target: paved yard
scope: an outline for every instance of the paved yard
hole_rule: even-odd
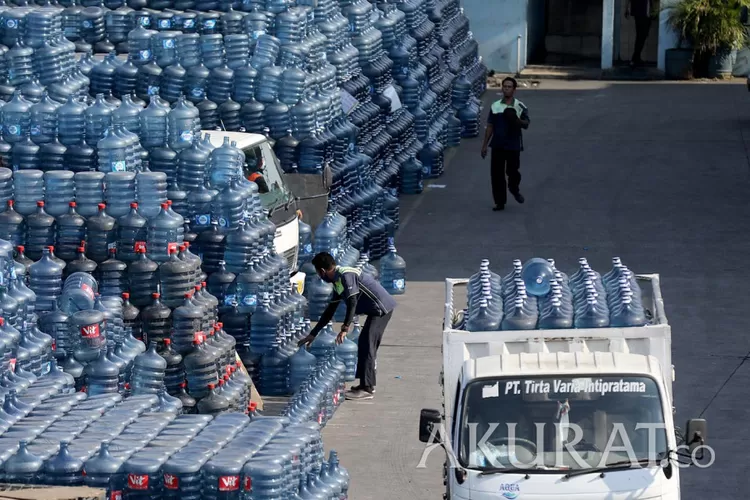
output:
[[[716,464],[708,470],[688,469],[683,472],[683,500],[745,498],[750,475],[750,393],[750,363],[744,363],[750,353],[750,266],[750,174],[750,95],[742,84],[703,84],[571,82],[547,82],[518,92],[518,97],[529,106],[532,122],[522,160],[522,189],[527,201],[522,207],[511,201],[505,212],[492,212],[488,162],[479,157],[480,139],[464,140],[442,176],[420,196],[402,198],[402,227],[395,243],[408,265],[408,293],[403,296],[380,351],[378,392],[373,402],[345,403],[325,431],[326,446],[337,449],[352,476],[352,500],[430,500],[442,498],[441,452],[432,453],[425,469],[416,469],[424,448],[417,439],[418,411],[424,407],[440,408],[440,346],[445,277],[466,277],[475,272],[481,258],[488,257],[497,273],[507,274],[512,258],[553,257],[562,270],[571,270],[580,256],[586,256],[601,271],[608,270],[611,257],[618,254],[634,272],[661,274],[667,314],[673,330],[673,354],[677,377],[675,391],[678,424],[701,415],[709,420],[709,442],[717,451]],[[495,92],[488,91],[485,102],[495,99]]]

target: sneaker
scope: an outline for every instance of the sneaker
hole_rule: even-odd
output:
[[[376,392],[374,387],[369,389],[364,388],[361,384],[359,385],[350,387],[349,391],[361,391],[363,390],[369,392],[373,394]]]
[[[519,204],[523,204],[525,200],[525,198],[520,193],[514,193],[513,195],[515,199]]]
[[[368,400],[373,399],[374,396],[372,392],[369,392],[365,390],[361,390],[351,390],[346,392],[345,399],[348,400]]]

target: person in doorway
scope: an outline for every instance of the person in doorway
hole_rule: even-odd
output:
[[[486,157],[488,145],[492,147],[491,162],[491,177],[492,191],[495,205],[493,211],[504,210],[507,198],[506,190],[510,192],[518,203],[524,203],[524,198],[520,192],[520,154],[523,149],[522,129],[527,129],[530,123],[528,109],[522,102],[514,97],[517,86],[517,82],[514,78],[508,77],[502,81],[503,98],[492,103],[488,118],[486,131],[481,150],[482,159]]]
[[[658,14],[658,2],[651,0],[627,0],[627,5],[625,13],[626,20],[631,16],[635,19],[636,36],[634,44],[634,51],[630,63],[631,67],[643,65],[641,55],[650,31],[653,18]]]
[[[333,284],[333,298],[319,320],[308,336],[299,341],[299,346],[309,346],[318,334],[332,319],[342,300],[346,302],[346,315],[336,340],[338,344],[343,342],[356,315],[363,315],[367,317],[358,340],[358,359],[356,376],[359,380],[359,385],[351,388],[346,394],[346,398],[352,400],[363,400],[372,399],[375,392],[376,380],[376,356],[385,330],[396,306],[395,300],[372,276],[355,268],[338,266],[333,256],[323,251],[314,256],[312,263],[318,275],[322,280]]]

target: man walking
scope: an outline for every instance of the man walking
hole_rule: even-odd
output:
[[[518,82],[514,78],[508,77],[502,81],[502,88],[503,98],[492,103],[488,117],[487,126],[481,152],[482,158],[486,158],[488,145],[492,146],[491,163],[491,177],[492,191],[495,205],[493,211],[504,210],[507,198],[506,190],[510,192],[518,203],[524,203],[524,198],[520,192],[520,153],[523,149],[522,129],[527,129],[530,122],[527,107],[520,101],[514,97]]]
[[[633,54],[630,64],[632,66],[643,65],[641,55],[650,31],[652,20],[658,13],[658,3],[653,0],[627,0],[628,2],[625,13],[626,20],[632,15],[635,21],[636,35]]]
[[[355,268],[338,266],[332,255],[321,251],[311,261],[318,275],[322,280],[333,284],[333,295],[332,300],[309,335],[299,342],[299,346],[309,346],[317,335],[332,319],[342,299],[346,302],[346,315],[336,340],[338,344],[343,342],[356,315],[366,315],[366,320],[358,340],[358,360],[356,376],[360,384],[347,391],[346,398],[352,400],[364,400],[373,398],[376,382],[376,356],[386,327],[396,306],[395,300],[372,276]]]

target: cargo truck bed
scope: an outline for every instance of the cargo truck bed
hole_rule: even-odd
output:
[[[666,317],[657,274],[636,276],[642,291],[643,303],[650,324],[642,327],[616,328],[498,331],[486,332],[470,332],[452,328],[455,319],[464,306],[457,305],[457,288],[466,286],[468,279],[446,279],[446,294],[443,339],[443,370],[440,381],[443,388],[446,419],[450,420],[456,391],[456,385],[465,361],[482,357],[505,354],[573,352],[612,352],[637,354],[653,356],[659,361],[668,387],[670,400],[672,396],[671,381],[675,380],[671,357],[671,330]]]

